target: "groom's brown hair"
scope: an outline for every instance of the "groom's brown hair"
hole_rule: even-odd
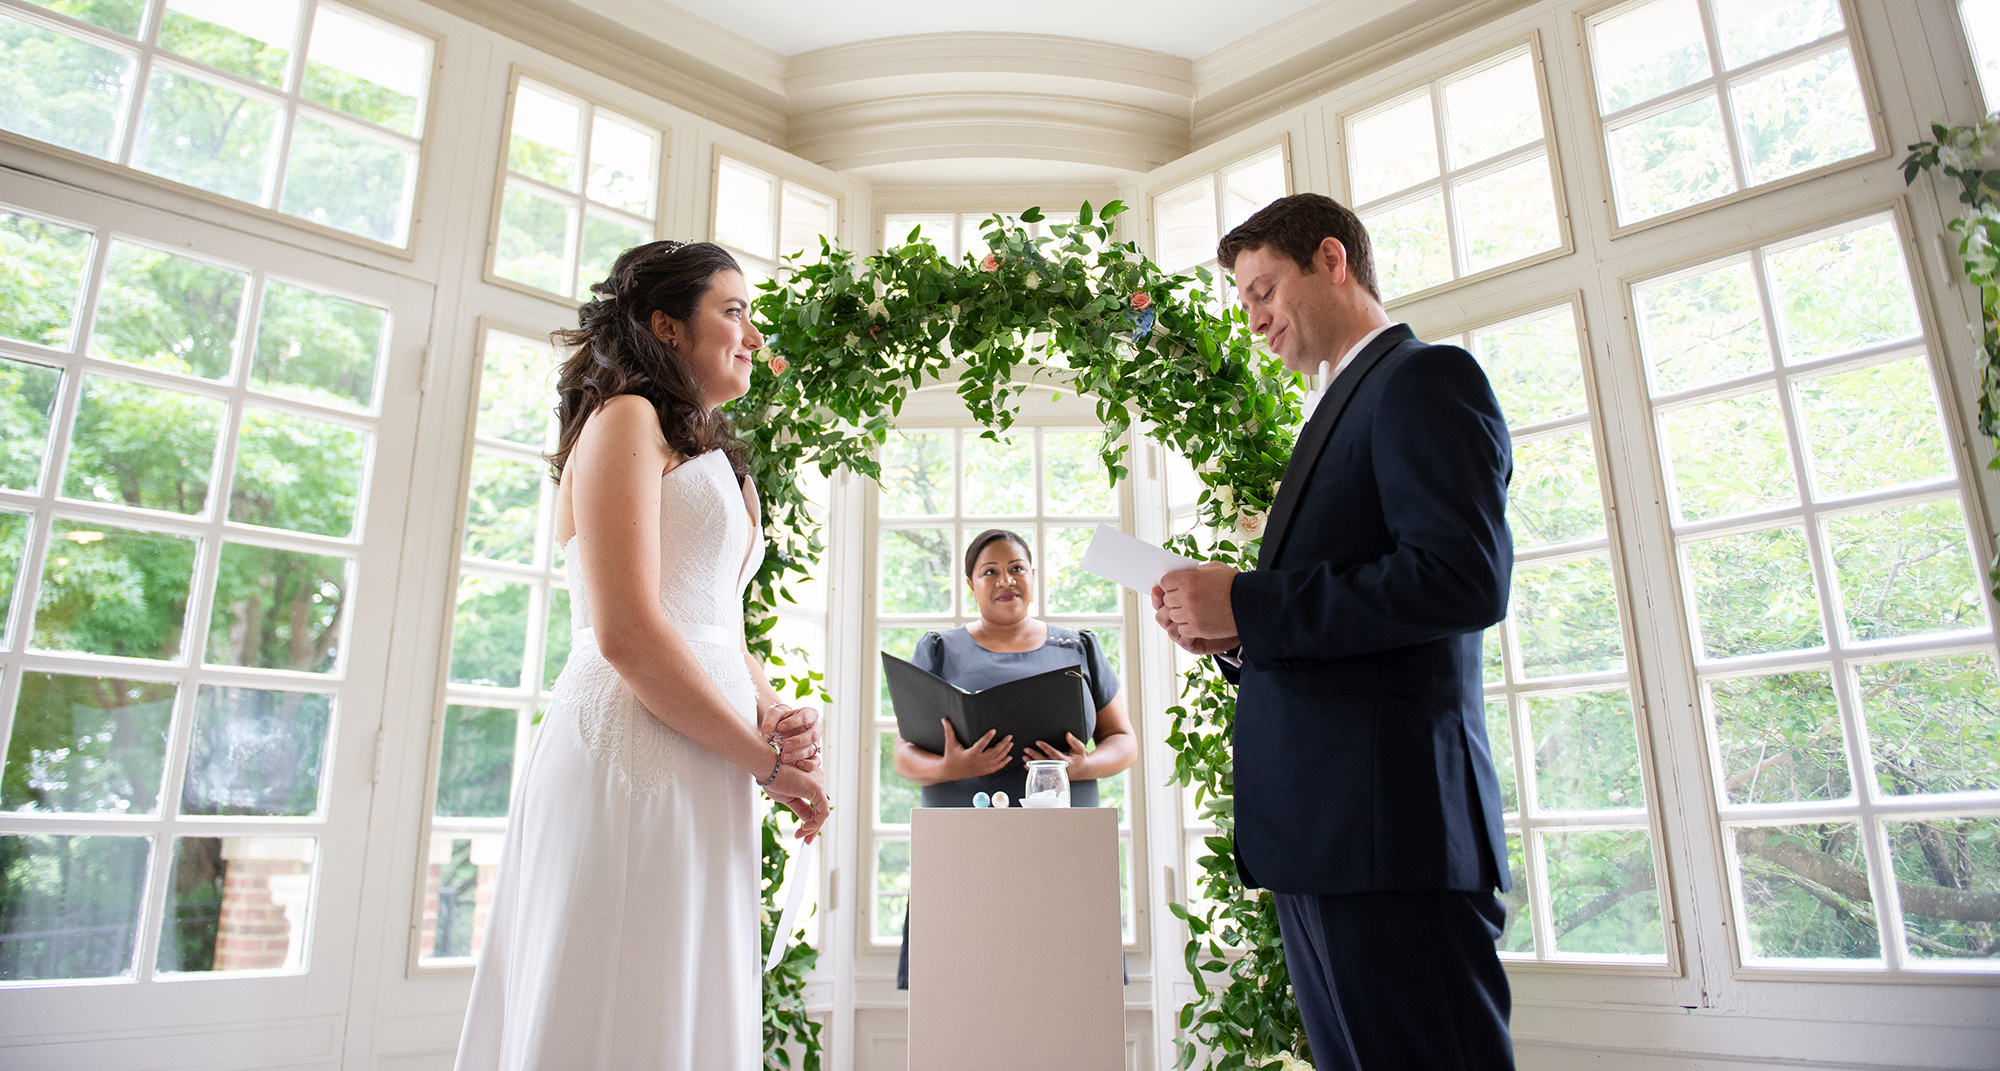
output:
[[[1351,210],[1323,194],[1301,193],[1275,200],[1233,229],[1218,244],[1218,258],[1222,268],[1233,272],[1236,259],[1244,251],[1270,247],[1293,259],[1307,275],[1318,270],[1315,261],[1321,242],[1329,236],[1341,242],[1346,251],[1348,270],[1356,281],[1379,300],[1370,242],[1364,226]]]

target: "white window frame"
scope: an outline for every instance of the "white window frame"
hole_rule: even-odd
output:
[[[778,279],[784,272],[784,258],[794,253],[803,253],[802,260],[809,263],[818,258],[817,248],[787,249],[784,244],[783,219],[785,192],[793,188],[812,198],[827,204],[833,223],[832,232],[822,232],[829,241],[838,242],[845,225],[846,200],[836,193],[751,160],[722,146],[716,146],[710,172],[709,232],[711,240],[729,250],[749,271],[767,279]],[[772,184],[768,208],[773,246],[767,250],[748,250],[724,241],[718,236],[716,227],[721,201],[721,176],[725,164],[767,180]],[[754,298],[757,283],[751,283]]]

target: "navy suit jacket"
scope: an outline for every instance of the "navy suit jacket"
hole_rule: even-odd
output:
[[[1506,614],[1513,550],[1503,511],[1512,465],[1509,433],[1487,378],[1466,350],[1420,342],[1406,325],[1394,325],[1379,335],[1337,376],[1298,439],[1267,524],[1256,569],[1236,576],[1230,595],[1241,644],[1233,742],[1236,861],[1245,885],[1301,894],[1427,889],[1474,891],[1509,887],[1499,788],[1485,729],[1481,650],[1483,631]]]

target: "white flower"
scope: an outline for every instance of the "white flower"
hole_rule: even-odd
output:
[[[1235,497],[1233,486],[1225,485],[1215,489],[1214,497],[1220,504],[1223,511],[1227,512],[1233,508]]]
[[[961,308],[958,304],[954,304],[949,307],[950,316],[955,320],[961,316]]]
[[[1285,1051],[1263,1064],[1264,1068],[1278,1067],[1283,1071],[1315,1071],[1313,1065]]]
[[[1035,289],[1040,286],[1042,279],[1038,272],[1031,270],[1023,277],[1024,288],[1031,289]]]
[[[867,311],[874,316],[879,317],[886,318],[887,314],[886,304],[879,298],[867,305]]]
[[[1247,513],[1239,516],[1236,525],[1237,530],[1242,534],[1252,539],[1259,538],[1263,535],[1266,523],[1266,514],[1260,513]]]

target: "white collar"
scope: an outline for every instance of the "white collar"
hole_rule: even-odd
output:
[[[1371,342],[1375,340],[1382,332],[1395,325],[1391,323],[1379,326],[1365,335],[1352,346],[1328,372],[1328,362],[1320,362],[1321,387],[1308,393],[1302,404],[1304,421],[1309,421],[1317,406],[1333,382]]]

